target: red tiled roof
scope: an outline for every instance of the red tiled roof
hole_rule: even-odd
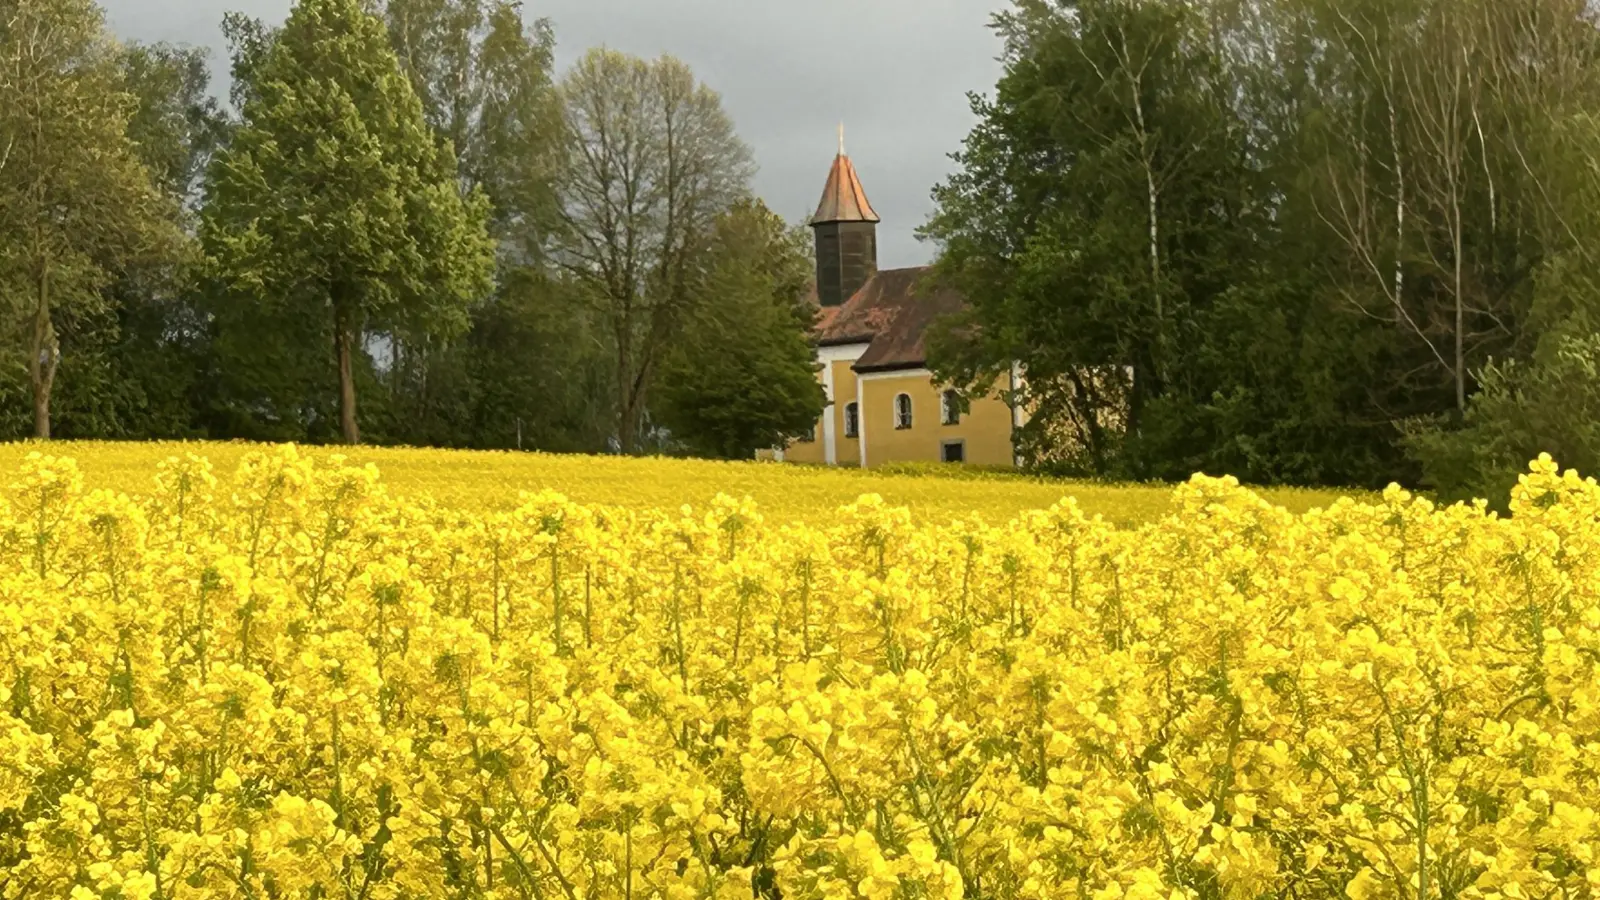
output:
[[[834,222],[879,222],[880,220],[868,201],[863,187],[849,158],[841,152],[834,161],[819,205],[811,221],[812,225]]]
[[[824,310],[818,326],[818,341],[823,347],[866,342],[869,346],[853,367],[859,372],[923,367],[926,363],[926,334],[930,325],[941,317],[961,311],[965,305],[964,297],[952,289],[932,284],[925,279],[928,266],[879,271],[843,305],[832,310]]]

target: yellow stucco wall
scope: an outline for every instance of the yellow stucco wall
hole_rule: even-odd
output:
[[[889,462],[939,462],[944,441],[964,441],[967,464],[1013,466],[1011,409],[1002,400],[999,386],[994,395],[973,400],[957,425],[941,424],[940,394],[927,370],[857,376],[853,369],[853,359],[828,360],[833,387],[833,403],[822,415],[832,419],[838,466],[861,465],[861,441],[845,437],[845,412],[847,404],[859,401],[862,407],[862,430],[866,436],[868,467]],[[783,451],[786,461],[821,464],[827,462],[825,430],[819,419],[812,442],[793,442]],[[913,403],[913,423],[910,429],[894,428],[894,397],[901,393],[910,395]],[[828,383],[821,370],[818,379]]]
[[[837,448],[837,464],[844,466],[860,466],[859,439],[845,437],[845,411],[848,404],[856,401],[856,375],[852,368],[853,360],[839,360],[832,363],[835,394],[835,401],[828,413],[833,416]]]
[[[844,439],[844,408],[846,403],[853,402],[856,396],[855,375],[852,369],[853,359],[840,359],[828,363],[833,381],[835,402],[823,412],[823,417],[832,417],[837,450],[837,462],[841,465],[859,465],[859,442],[855,439]],[[815,427],[814,442],[792,442],[785,450],[785,459],[789,461],[820,464],[826,462],[826,444],[823,423],[819,420]],[[827,384],[823,369],[817,372],[819,381]]]
[[[1014,455],[1011,440],[1012,422],[1011,411],[998,394],[973,400],[957,425],[941,425],[940,396],[942,392],[924,371],[904,374],[869,375],[859,381],[863,397],[863,425],[869,467],[889,462],[936,462],[940,460],[943,442],[959,440],[965,443],[965,463],[977,465],[1014,466]],[[911,396],[913,413],[911,428],[895,428],[894,398],[901,393]]]
[[[816,427],[815,440],[810,442],[792,442],[784,449],[784,459],[788,461],[808,463],[821,463],[825,461],[824,456],[825,450],[819,421]]]

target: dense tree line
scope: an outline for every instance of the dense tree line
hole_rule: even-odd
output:
[[[1255,481],[1381,485],[1395,478],[1492,497],[1541,449],[1594,472],[1599,459],[1595,253],[1600,244],[1600,136],[1591,112],[1600,107],[1595,11],[1583,0],[1021,0],[996,20],[1006,45],[1004,74],[992,96],[973,96],[978,122],[958,157],[959,171],[935,191],[940,208],[924,232],[941,246],[940,271],[974,300],[971,318],[941,335],[938,368],[957,384],[993,383],[1000,361],[1020,360],[1029,374],[1024,394],[1036,414],[1023,433],[1023,452],[1039,466],[1128,477],[1180,477],[1194,470],[1227,471]]]
[[[681,63],[594,50],[563,78],[555,76],[551,28],[509,0],[301,0],[278,28],[232,13],[222,23],[232,56],[229,104],[213,98],[203,51],[116,43],[92,0],[0,0],[0,347],[0,434],[8,437],[231,438],[392,443],[575,451],[673,449],[739,457],[809,428],[822,406],[807,347],[806,244],[749,195],[750,157],[715,95]],[[733,316],[752,342],[735,363],[702,351]],[[753,414],[734,421],[691,414],[724,396],[731,378]],[[664,372],[675,373],[672,392],[657,391]]]

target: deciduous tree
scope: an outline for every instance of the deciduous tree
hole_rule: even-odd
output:
[[[672,436],[698,455],[747,460],[759,449],[782,446],[813,428],[827,401],[819,383],[811,333],[816,309],[803,302],[814,268],[809,252],[810,235],[789,227],[757,199],[740,202],[717,222],[704,304],[692,315],[664,362],[653,411]]]
[[[106,31],[100,9],[90,0],[10,0],[0,3],[0,289],[17,328],[32,399],[33,434],[41,439],[51,437],[51,401],[62,362],[59,320],[64,316],[91,316],[106,309],[105,288],[120,268],[136,258],[169,254],[180,242],[174,206],[162,195],[128,131],[137,102],[124,83],[118,47]]]
[[[452,148],[435,140],[424,119],[422,107],[391,48],[382,22],[355,0],[302,0],[259,58],[248,60],[251,77],[241,125],[212,165],[201,233],[213,272],[231,304],[249,304],[279,321],[291,321],[322,339],[336,361],[340,433],[347,443],[360,440],[356,409],[357,356],[365,356],[364,336],[375,331],[410,336],[459,334],[467,325],[466,306],[491,288],[492,243],[486,231],[487,204],[481,193],[460,190]]]
[[[562,161],[562,107],[553,78],[554,35],[548,19],[524,20],[521,3],[510,0],[388,0],[383,9],[391,40],[422,104],[429,124],[456,148],[461,178],[470,186],[481,188],[492,203],[491,230],[513,262],[522,263],[541,258],[556,221],[555,180]]]
[[[197,253],[194,241],[185,237],[181,253],[139,260],[123,269],[107,290],[109,304],[98,316],[71,321],[63,331],[64,353],[77,358],[63,387],[59,409],[63,435],[92,435],[132,439],[198,436],[197,409],[210,389],[207,334],[192,286]],[[226,137],[227,119],[212,92],[206,50],[166,45],[129,44],[123,48],[122,63],[126,86],[136,101],[128,132],[168,204],[181,211],[179,222],[187,237],[193,233],[205,166]],[[94,367],[93,377],[82,371],[86,364]]]
[[[739,138],[716,93],[696,80],[687,65],[667,56],[650,62],[601,48],[583,57],[560,85],[567,125],[567,161],[559,184],[562,225],[554,258],[579,286],[608,331],[615,362],[616,438],[624,453],[637,449],[639,431],[658,369],[688,317],[703,300],[714,221],[747,192],[752,168],[750,151]]]
[[[953,322],[936,343],[936,370],[959,386],[981,396],[1019,360],[1028,372],[1021,401],[1036,411],[1021,435],[1027,457],[1106,474],[1123,465],[1124,435],[1147,430],[1146,407],[1169,390],[1186,390],[1193,377],[1189,361],[1200,319],[1227,289],[1229,266],[1241,259],[1250,216],[1243,130],[1237,127],[1210,26],[1194,3],[1099,0],[1065,3],[1023,0],[996,20],[1006,44],[1006,69],[993,98],[972,98],[979,121],[956,158],[961,169],[934,192],[939,208],[923,233],[941,245],[940,275],[962,289],[972,303],[969,321]]]
[[[589,375],[605,362],[590,335],[593,316],[546,270],[551,235],[558,226],[555,184],[564,149],[562,111],[553,76],[554,37],[547,19],[524,20],[521,4],[507,0],[388,0],[382,9],[393,46],[420,99],[429,125],[457,148],[459,177],[466,186],[481,189],[490,202],[489,227],[499,246],[495,289],[472,305],[470,333],[458,339],[386,337],[390,409],[384,437],[413,444],[447,435],[457,441],[515,447],[519,429],[528,447],[594,447],[587,409],[611,396],[608,388],[596,397]]]

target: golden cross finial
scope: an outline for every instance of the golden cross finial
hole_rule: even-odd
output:
[[[844,130],[844,125],[841,120],[838,127],[838,152],[840,156],[845,156]]]

